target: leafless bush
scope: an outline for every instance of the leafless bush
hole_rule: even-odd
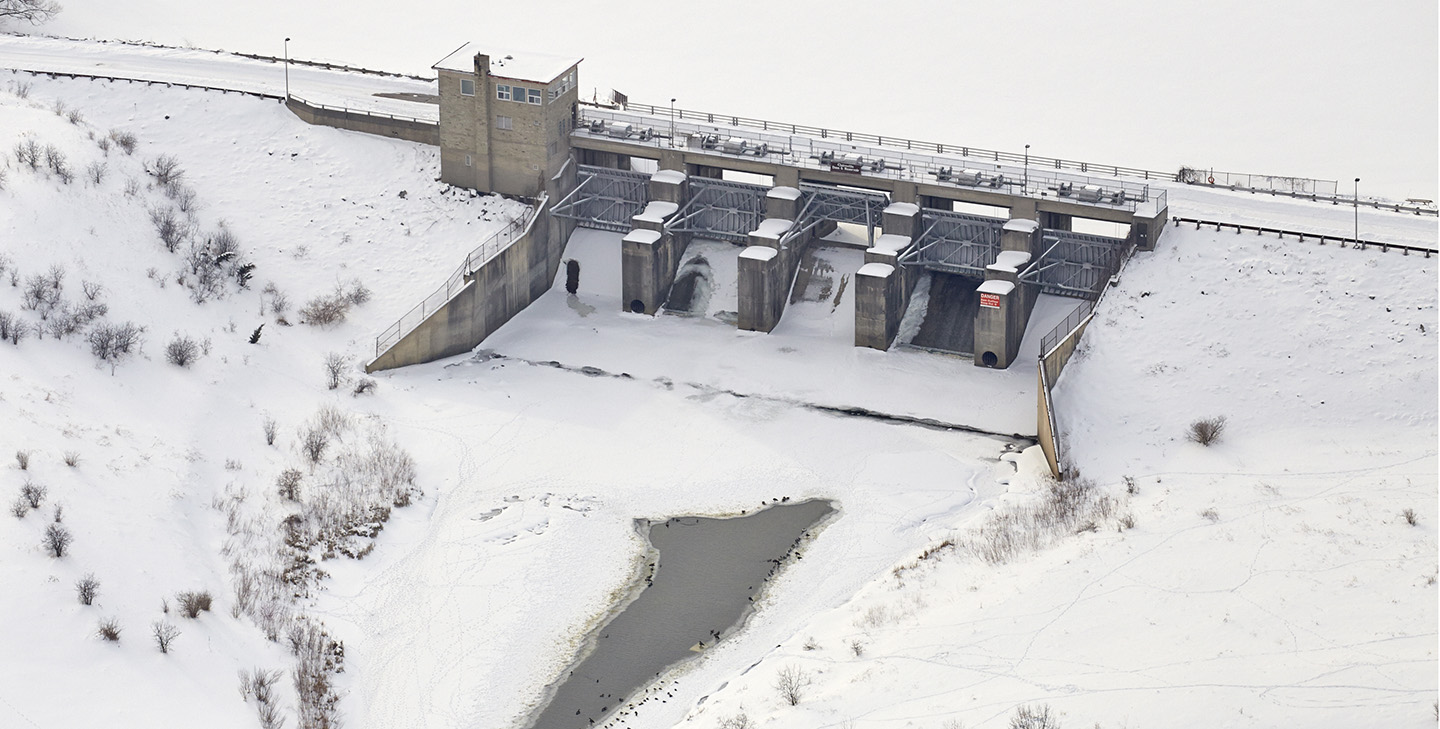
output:
[[[102,323],[93,328],[87,337],[93,355],[102,361],[111,365],[112,375],[117,364],[133,354],[138,352],[142,344],[142,336],[145,328],[128,321],[123,324]]]
[[[287,295],[280,291],[273,282],[267,282],[265,286],[262,290],[262,294],[269,297],[268,305],[272,314],[278,318],[282,318],[287,314],[290,303]],[[262,296],[262,302],[265,300]]]
[[[51,310],[58,306],[62,299],[62,290],[51,283],[51,279],[40,273],[27,278],[22,293],[22,309],[36,311],[42,318],[47,318]]]
[[[109,134],[109,138],[128,155],[133,154],[137,145],[137,137],[132,133],[127,131],[117,130],[112,130]]]
[[[1413,508],[1407,508],[1401,514],[1409,526],[1416,526],[1418,523],[1418,516]]]
[[[207,612],[211,610],[213,598],[208,591],[194,591],[192,592],[182,592],[177,595],[177,601],[180,612],[183,616],[192,619],[197,618],[201,612]]]
[[[93,281],[82,281],[82,291],[87,301],[95,302],[100,297],[104,290],[104,286],[101,283]]]
[[[344,378],[348,365],[347,359],[343,355],[333,352],[326,356],[324,364],[324,368],[327,379],[327,385],[328,389],[333,390],[337,389],[340,385]]]
[[[273,688],[283,674],[278,670],[268,671],[258,667],[251,673],[240,669],[240,690],[243,700],[248,701],[251,694],[256,698],[258,714],[262,729],[278,729],[284,725],[284,719],[279,712]]]
[[[176,333],[174,337],[166,346],[166,359],[172,364],[183,367],[187,367],[198,358],[200,346],[198,342],[190,337]]]
[[[141,189],[139,181],[133,177],[127,177],[123,189],[123,194],[127,197],[135,197],[140,193]]]
[[[63,513],[64,509],[63,504],[56,503],[53,507],[53,519],[54,523],[61,523],[63,520]]]
[[[352,390],[352,395],[357,396],[370,393],[376,389],[377,385],[376,381],[371,378],[361,378]]]
[[[43,503],[48,491],[46,487],[42,485],[27,481],[21,488],[21,495],[32,509],[39,509]]]
[[[343,671],[344,650],[343,644],[335,640],[320,626],[310,621],[301,619],[295,622],[288,636],[296,662],[293,672],[293,685],[297,696],[300,727],[307,729],[339,729],[338,705],[339,699],[333,683],[333,676]]]
[[[1032,706],[1022,706],[1017,708],[1015,713],[1010,720],[1009,729],[1060,729],[1059,719],[1053,715],[1048,705]]]
[[[1120,504],[1115,498],[1102,493],[1089,481],[1076,478],[1069,481],[1050,480],[1046,485],[1046,491],[1038,501],[1019,505],[993,513],[963,545],[970,553],[991,564],[1004,564],[1022,553],[1042,549],[1063,537],[1116,517]]]
[[[180,635],[180,631],[174,625],[162,620],[158,620],[152,623],[152,635],[158,648],[162,654],[168,654],[176,638]]]
[[[16,143],[13,151],[18,163],[29,168],[33,171],[37,171],[41,164],[42,159],[41,154],[41,150],[37,142],[32,139],[25,139]]]
[[[1220,517],[1219,516],[1217,510],[1213,508],[1207,508],[1198,513],[1199,515],[1213,523],[1217,523]]]
[[[66,451],[63,455],[63,461],[66,466],[73,468],[78,467],[78,463],[80,462],[80,454],[76,451]]]
[[[178,182],[184,178],[184,172],[176,158],[169,155],[162,155],[145,164],[145,171],[154,178],[157,184],[163,187],[167,186],[174,182]]]
[[[315,427],[310,427],[302,434],[301,443],[302,451],[312,467],[319,464],[329,444],[329,439],[323,430]]]
[[[85,173],[86,177],[92,184],[97,185],[101,184],[105,176],[108,171],[108,167],[104,162],[93,162],[86,166]]]
[[[12,92],[21,100],[28,99],[33,88],[33,84],[26,82],[12,82]]]
[[[0,168],[0,191],[3,191],[5,189],[7,180],[7,174],[6,169]]]
[[[332,404],[326,404],[317,409],[314,419],[315,426],[328,436],[337,439],[343,439],[343,435],[351,426],[351,418],[345,411]]]
[[[783,700],[792,706],[798,705],[806,689],[812,682],[812,678],[809,673],[795,666],[787,666],[779,671],[774,685]]]
[[[28,470],[31,455],[30,451],[21,449],[16,451],[15,456],[17,467],[21,470]]]
[[[279,494],[284,498],[291,501],[299,501],[300,497],[300,486],[302,481],[303,475],[298,469],[286,469],[280,473],[276,480],[276,484]]]
[[[191,214],[199,209],[198,199],[194,189],[178,181],[171,181],[164,186],[165,195],[173,200],[176,206],[182,213]]]
[[[150,210],[150,219],[167,251],[174,253],[179,247],[191,234],[191,227],[176,214],[174,209],[169,207],[158,207]]]
[[[63,558],[73,540],[73,536],[63,525],[53,523],[48,526],[44,536],[44,545],[53,558]]]
[[[112,140],[107,136],[103,136],[96,140],[97,146],[102,152],[102,154],[108,156],[108,153],[112,146]]]
[[[52,309],[46,317],[42,317],[42,328],[54,339],[61,340],[76,333],[92,320],[87,311],[83,307],[78,309],[63,302],[58,306]],[[103,309],[105,305],[98,305]]]
[[[1191,423],[1186,438],[1191,441],[1207,447],[1218,440],[1224,432],[1227,422],[1225,416],[1218,416],[1196,420]]]
[[[262,428],[267,445],[274,445],[277,434],[278,425],[273,417],[267,416],[263,419]]]
[[[19,339],[23,338],[23,331],[28,328],[24,321],[10,312],[4,311],[0,311],[0,340],[5,340],[9,341],[13,344],[18,344]]]
[[[55,115],[63,117],[67,109],[66,105],[64,104],[63,100],[57,99],[52,103],[51,109]]]
[[[100,621],[97,631],[97,635],[103,639],[110,642],[119,642],[122,629],[117,619],[113,617]]]
[[[76,109],[71,109],[66,116],[66,117],[69,122],[74,125],[79,125],[83,120],[83,115]]]
[[[92,605],[95,598],[98,594],[100,583],[95,578],[93,573],[87,573],[84,577],[76,582],[75,586],[80,604],[87,606]]]
[[[299,312],[303,322],[313,326],[329,326],[344,322],[352,303],[343,291],[338,289],[333,293],[312,298]]]
[[[30,509],[28,502],[23,497],[17,497],[10,507],[10,512],[14,517],[23,519],[29,513]]]
[[[52,145],[47,145],[44,151],[46,165],[57,178],[64,184],[69,184],[73,179],[73,173],[70,169],[66,155],[59,149]]]
[[[752,729],[753,725],[745,713],[740,713],[728,717],[722,718],[719,724],[719,729]]]
[[[344,297],[353,305],[359,306],[365,304],[371,299],[372,295],[371,291],[357,278],[351,281],[348,287],[344,291]]]

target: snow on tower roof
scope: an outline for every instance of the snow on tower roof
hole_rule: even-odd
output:
[[[473,73],[474,56],[484,52],[489,58],[489,74],[499,77],[543,83],[549,83],[583,60],[579,57],[530,52],[516,53],[494,50],[487,52],[471,42],[464,45],[436,63],[432,69]]]

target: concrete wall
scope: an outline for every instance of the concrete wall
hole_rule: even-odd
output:
[[[287,108],[303,121],[309,124],[326,126],[432,145],[440,145],[439,126],[430,122],[396,119],[353,111],[317,107],[291,97],[286,103]]]
[[[547,208],[536,212],[530,228],[503,251],[468,276],[466,285],[447,302],[389,349],[366,366],[367,373],[427,362],[468,352],[549,289],[558,268],[558,257],[551,243],[551,219]]]
[[[1052,474],[1056,478],[1063,478],[1063,458],[1057,424],[1057,418],[1052,397],[1052,389],[1075,350],[1088,324],[1093,318],[1093,314],[1083,320],[1048,353],[1043,353],[1037,365],[1037,431],[1039,440]]]

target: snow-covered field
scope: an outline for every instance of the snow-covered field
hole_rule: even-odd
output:
[[[1172,227],[1155,253],[1137,256],[1105,303],[1055,393],[1070,459],[1121,507],[1090,530],[995,565],[966,548],[989,517],[1037,501],[1044,488],[1039,451],[1008,452],[1011,440],[822,414],[805,405],[853,405],[1007,432],[1034,433],[1034,370],[980,371],[964,360],[901,350],[882,353],[850,347],[847,303],[801,302],[771,336],[739,332],[710,318],[640,317],[620,312],[617,237],[582,231],[566,252],[584,264],[579,295],[554,289],[484,344],[487,353],[383,374],[373,394],[350,395],[377,332],[438,285],[459,258],[518,208],[441,188],[434,149],[301,124],[276,103],[196,91],[1,74],[0,88],[0,248],[19,285],[0,272],[0,311],[38,320],[21,306],[27,279],[61,265],[65,299],[82,304],[84,280],[102,283],[108,319],[145,325],[143,353],[114,367],[97,364],[82,336],[0,343],[0,430],[3,440],[0,613],[17,628],[0,633],[0,726],[256,726],[255,701],[241,702],[237,669],[289,669],[294,659],[246,616],[235,617],[232,561],[237,548],[229,512],[277,533],[288,507],[273,486],[282,469],[305,466],[299,447],[304,425],[326,404],[352,414],[351,447],[367,429],[410,452],[421,497],[393,515],[366,558],[324,560],[328,579],[298,605],[346,643],[340,706],[348,727],[514,725],[629,580],[639,549],[630,520],[686,513],[731,514],[781,496],[834,498],[842,513],[776,581],[747,627],[670,678],[671,699],[626,722],[627,727],[716,726],[743,713],[754,726],[1005,727],[1017,706],[1048,704],[1067,726],[1432,726],[1436,692],[1436,259]],[[229,228],[256,267],[249,287],[196,305],[178,280],[185,256],[162,249],[148,210],[174,204],[141,168],[163,154],[180,160],[202,234]],[[1344,231],[1345,209],[1209,192],[1171,202],[1251,220],[1300,220]],[[293,312],[309,299],[359,279],[374,295],[332,328],[303,326]],[[64,154],[75,181],[18,164],[13,147],[29,137]],[[1361,222],[1434,246],[1434,220],[1367,212]],[[1230,418],[1224,438],[1208,450],[1182,439],[1189,421],[1211,414]],[[164,348],[177,332],[207,343],[190,368],[166,363]],[[75,543],[57,560],[40,546],[57,504]],[[209,589],[216,608],[193,621],[175,615],[176,593]],[[7,507],[27,481],[48,487],[44,507],[15,520]],[[796,707],[782,701],[773,683],[790,666],[812,679]],[[171,654],[159,654],[148,635],[155,619],[181,629]],[[329,391],[322,363],[330,352],[347,358],[346,387]],[[289,294],[292,327],[278,324],[265,283]],[[89,572],[101,582],[94,606],[78,605],[73,584]],[[137,135],[135,155],[96,142],[114,128]],[[114,616],[125,630],[117,645],[95,638],[96,622]],[[287,677],[277,691],[293,726],[294,692]],[[265,418],[279,423],[275,446],[265,444]],[[86,176],[92,162],[107,165],[99,183]],[[31,454],[25,471],[10,448]]]

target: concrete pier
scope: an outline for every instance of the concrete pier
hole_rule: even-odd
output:
[[[622,239],[622,306],[633,313],[656,314],[668,298],[680,260],[689,242],[689,234],[673,234],[665,230],[665,225],[687,201],[689,193],[688,176],[676,170],[661,170],[653,174],[649,183],[650,201],[642,212],[632,217],[633,230]]]
[[[915,284],[916,269],[899,265],[898,256],[915,243],[915,238],[921,234],[921,210],[917,204],[901,202],[888,205],[882,214],[882,234],[865,253],[865,265],[857,272],[854,345],[887,351],[894,340]]]

